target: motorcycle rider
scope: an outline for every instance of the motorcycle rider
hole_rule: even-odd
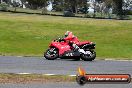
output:
[[[72,34],[73,33],[69,31],[68,30],[65,34],[64,40],[67,42],[69,42],[69,45],[73,47],[75,51],[77,50],[82,53],[86,53],[85,52],[84,50],[79,48],[78,45],[79,45],[79,41],[77,37]]]
[[[64,40],[70,42],[70,43],[79,44],[79,41],[77,37],[72,34],[73,33],[69,31],[68,30],[65,34]]]

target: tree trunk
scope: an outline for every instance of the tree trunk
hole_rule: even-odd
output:
[[[96,13],[95,8],[96,3],[94,1],[94,12],[93,17],[95,18],[96,17]]]
[[[123,0],[114,0],[114,1],[116,5],[116,9],[117,9],[116,13],[119,18],[119,19],[123,19],[123,9],[122,8],[123,4]]]
[[[75,7],[75,12],[77,15],[77,4]]]
[[[3,1],[4,0],[1,0],[1,4]]]

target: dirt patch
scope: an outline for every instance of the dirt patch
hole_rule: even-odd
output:
[[[20,83],[24,84],[33,83],[41,83],[56,82],[74,82],[75,81],[75,77],[63,76],[59,75],[55,76],[48,76],[35,74],[29,75],[20,75],[16,74],[18,75],[12,74],[0,74],[0,83]]]

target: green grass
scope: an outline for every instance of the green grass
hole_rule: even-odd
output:
[[[18,55],[29,56],[43,56],[43,52],[47,49],[49,44],[51,40],[59,36],[63,36],[64,34],[67,30],[71,31],[82,41],[86,40],[90,40],[96,43],[97,45],[96,47],[97,57],[110,58],[124,58],[131,59],[132,57],[132,20],[105,20],[97,19],[79,18],[65,17],[47,16],[19,14],[4,13],[0,13],[0,54],[3,55],[14,55],[14,56]]]

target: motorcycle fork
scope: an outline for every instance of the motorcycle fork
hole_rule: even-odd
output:
[[[49,52],[53,52],[55,49],[55,48],[53,48],[49,50],[51,51]]]

